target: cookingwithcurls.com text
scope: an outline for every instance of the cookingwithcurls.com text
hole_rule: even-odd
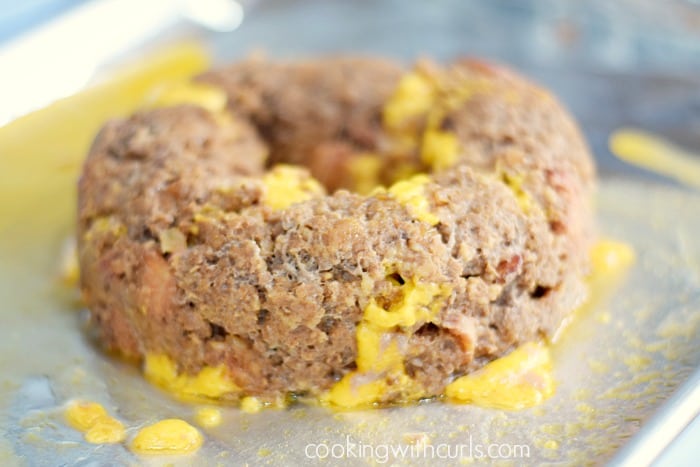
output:
[[[424,436],[417,436],[405,444],[380,443],[374,444],[354,440],[351,435],[346,435],[344,442],[325,442],[307,444],[304,449],[304,455],[309,459],[359,459],[372,460],[378,463],[383,464],[393,460],[410,459],[470,459],[474,460],[483,459],[517,459],[530,457],[530,446],[526,444],[494,443],[480,443],[473,440],[470,434],[461,443],[439,443],[433,444]]]

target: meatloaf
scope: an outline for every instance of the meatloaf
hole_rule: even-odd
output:
[[[383,58],[330,57],[286,62],[254,58],[203,74],[196,81],[226,94],[226,108],[212,109],[189,103],[149,109],[106,123],[87,156],[79,183],[78,234],[82,292],[104,346],[140,360],[157,354],[172,363],[178,375],[195,377],[207,368],[220,368],[233,389],[214,394],[218,399],[235,400],[248,395],[272,402],[293,395],[332,399],[333,390],[342,381],[358,394],[367,383],[379,389],[358,399],[364,404],[383,404],[441,395],[450,382],[527,342],[551,337],[586,294],[584,282],[593,227],[591,203],[595,174],[592,158],[574,120],[550,93],[500,65],[466,58],[443,66],[424,60],[409,69]]]

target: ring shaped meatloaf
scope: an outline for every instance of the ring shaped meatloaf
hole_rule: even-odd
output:
[[[590,201],[595,169],[579,130],[561,105],[547,92],[504,68],[467,59],[443,67],[424,61],[408,71],[387,60],[342,57],[283,63],[253,58],[201,76],[197,80],[224,91],[227,109],[213,110],[187,104],[149,110],[107,124],[96,138],[79,183],[79,249],[83,292],[104,344],[128,356],[166,361],[175,377],[196,378],[209,370],[225,380],[210,396],[234,400],[249,394],[270,402],[293,394],[320,396],[342,405],[396,402],[442,394],[448,383],[526,342],[551,336],[585,296],[583,282],[592,227]]]

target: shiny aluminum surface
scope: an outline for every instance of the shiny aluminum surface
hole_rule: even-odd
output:
[[[700,195],[613,159],[606,148],[608,134],[621,125],[639,126],[692,148],[700,148],[698,107],[700,95],[697,31],[690,26],[699,13],[685,1],[672,2],[655,12],[652,1],[596,2],[507,1],[471,2],[445,1],[419,7],[401,2],[241,2],[246,13],[239,29],[226,33],[194,28],[183,13],[163,7],[162,17],[142,19],[159,38],[194,34],[210,45],[219,62],[240,58],[258,46],[281,58],[347,51],[380,52],[409,61],[423,54],[445,59],[461,55],[484,55],[509,62],[554,90],[580,120],[604,175],[597,204],[601,234],[633,244],[639,259],[619,284],[580,314],[554,349],[558,393],[541,407],[515,413],[438,403],[373,411],[336,413],[304,406],[252,415],[225,407],[223,425],[206,431],[206,446],[194,457],[149,460],[134,456],[122,445],[91,446],[63,422],[62,408],[69,399],[80,398],[98,400],[129,427],[129,438],[142,425],[170,416],[192,421],[196,406],[179,403],[144,381],[136,367],[100,353],[85,327],[85,312],[76,309],[74,292],[61,285],[58,276],[60,250],[72,231],[72,220],[51,207],[70,198],[45,188],[45,205],[26,205],[26,216],[0,232],[0,445],[0,464],[56,465],[173,464],[184,465],[317,463],[321,465],[459,463],[452,455],[461,447],[464,462],[516,465],[605,463],[618,453],[613,462],[649,463],[698,411],[693,373],[700,365]],[[124,55],[137,55],[137,39],[112,37],[105,53],[91,58],[86,68],[97,69]],[[493,444],[528,447],[529,458],[480,459],[475,446]],[[410,446],[410,442],[449,446],[445,456],[391,456],[386,450]],[[307,446],[332,448],[335,443],[343,447],[344,459],[309,459]],[[97,15],[73,24],[110,25],[115,20]],[[118,11],[118,1],[96,1],[93,10]],[[59,89],[80,89],[86,78],[70,83]],[[58,67],[52,75],[67,79]],[[23,203],[15,198],[1,202]]]

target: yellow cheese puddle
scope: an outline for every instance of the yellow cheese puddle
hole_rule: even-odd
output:
[[[75,215],[75,182],[79,168],[97,131],[107,119],[128,114],[140,106],[155,87],[167,82],[182,81],[206,69],[210,63],[205,49],[197,44],[185,43],[160,49],[115,73],[112,78],[80,93],[58,101],[42,109],[19,118],[0,128],[0,152],[4,166],[0,173],[0,230],[11,229],[36,234],[44,230],[45,224],[68,225]],[[51,209],[44,208],[50,198]],[[43,212],[43,216],[37,216],[35,212]]]
[[[285,209],[293,204],[305,201],[317,196],[323,195],[325,191],[321,184],[309,175],[304,169],[294,166],[281,164],[274,167],[263,176],[263,183],[265,187],[263,202],[274,210],[280,210]]]
[[[684,184],[700,188],[700,154],[693,154],[666,141],[643,131],[632,129],[620,129],[613,133],[610,138],[609,145],[611,152],[621,159],[629,163],[672,178]]]
[[[592,278],[595,279],[620,273],[627,269],[635,260],[635,253],[632,247],[628,244],[610,239],[600,239],[593,247],[591,251],[591,262],[593,271]]]
[[[581,306],[572,312],[560,327],[556,334],[551,339],[553,343],[559,344],[569,326],[577,317],[592,311],[608,297],[617,287],[636,258],[634,249],[626,243],[607,238],[602,238],[593,245],[590,252],[591,272],[587,280],[589,291],[588,300]],[[595,317],[599,322],[609,323],[613,317],[606,311]]]
[[[475,372],[459,378],[447,386],[445,394],[448,398],[461,402],[466,402],[485,407],[514,410],[536,406],[554,394],[555,384],[552,375],[552,365],[549,347],[542,343],[526,343],[504,357],[494,360]]]
[[[105,444],[118,443],[124,440],[125,436],[125,429],[123,424],[118,420],[110,416],[102,405],[94,402],[82,401],[77,401],[69,404],[64,413],[65,418],[69,425],[79,431],[83,432],[85,440],[94,444]]]
[[[144,364],[144,376],[152,383],[168,391],[182,400],[196,401],[204,398],[217,399],[240,392],[238,386],[230,379],[223,365],[215,367],[205,367],[196,375],[178,374],[177,364],[165,355],[150,354],[145,357]]]
[[[200,432],[195,428],[184,421],[179,419],[165,419],[143,428],[139,431],[130,444],[131,450],[137,454],[152,455],[179,455],[192,453],[197,451],[201,446],[203,442],[203,438]]]
[[[182,420],[176,419],[166,419],[141,429],[130,443],[130,449],[139,454],[164,455],[176,455],[192,453],[199,449],[203,442],[203,438],[199,431]],[[86,401],[76,401],[69,403],[64,412],[64,416],[68,424],[75,429],[84,433],[85,440],[94,444],[110,444],[124,441],[126,434],[124,425],[118,420],[109,415],[104,407],[98,403]],[[211,427],[220,423],[221,415],[217,408],[204,408],[199,411],[196,416],[203,426]]]

